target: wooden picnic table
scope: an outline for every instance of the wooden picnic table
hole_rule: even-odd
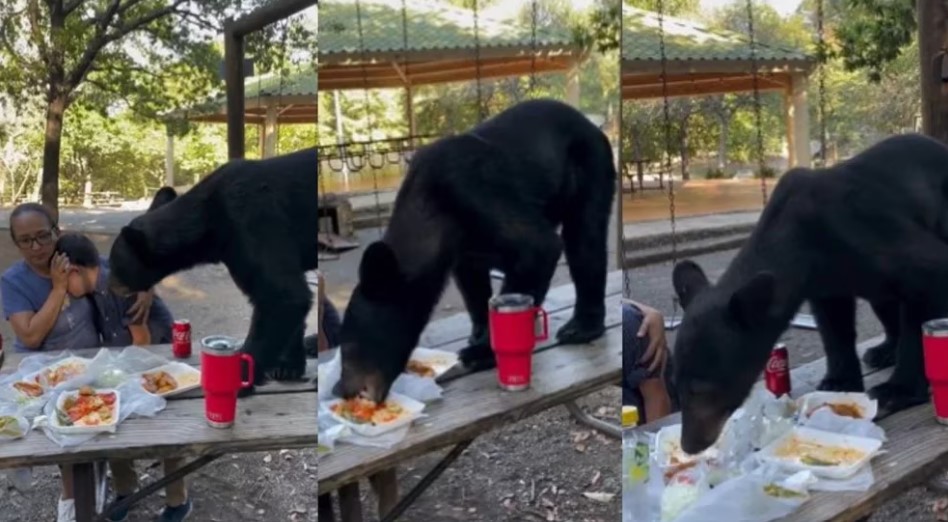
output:
[[[331,522],[334,518],[330,493],[338,491],[341,517],[344,522],[360,522],[362,518],[359,482],[362,478],[369,478],[379,498],[379,516],[384,521],[395,520],[451,464],[476,437],[503,426],[526,418],[558,405],[565,405],[582,422],[619,436],[618,429],[590,417],[579,409],[574,400],[611,384],[619,384],[621,377],[621,271],[609,273],[607,285],[606,318],[607,334],[592,344],[574,346],[556,345],[555,331],[571,317],[575,299],[573,284],[551,289],[544,303],[549,319],[550,340],[539,344],[533,358],[533,375],[530,389],[520,392],[505,392],[498,387],[494,370],[469,374],[458,366],[442,376],[443,398],[425,408],[426,418],[414,422],[405,439],[390,448],[373,448],[342,443],[319,463],[319,519],[323,522]],[[470,333],[470,322],[467,313],[461,313],[430,323],[421,337],[420,346],[456,352],[467,346],[466,340]],[[415,487],[399,501],[394,467],[400,463],[448,446],[455,446]],[[334,355],[325,351],[321,359]]]
[[[258,387],[254,395],[239,400],[236,422],[231,429],[218,429],[210,427],[205,420],[203,394],[200,388],[169,398],[165,409],[153,417],[129,418],[120,424],[115,434],[104,434],[76,447],[63,448],[54,443],[40,430],[31,431],[25,438],[0,445],[0,469],[64,464],[73,466],[77,522],[90,522],[96,519],[94,464],[110,459],[161,459],[189,457],[194,459],[175,473],[149,484],[121,502],[114,503],[103,510],[100,520],[112,509],[131,506],[171,482],[181,479],[222,456],[230,453],[302,448],[315,448],[317,440],[315,385],[315,360],[310,360],[304,380],[297,382],[272,382]],[[30,353],[8,353],[6,362],[0,368],[0,375],[14,372],[22,359]],[[170,345],[154,345],[147,349],[168,359],[172,358]],[[175,359],[196,367],[200,366],[199,350],[195,350],[190,359]],[[95,349],[74,351],[76,355],[91,358],[99,351]]]
[[[849,522],[865,520],[879,507],[948,467],[948,427],[936,423],[931,404],[923,404],[876,421],[885,431],[888,439],[881,448],[886,452],[871,460],[875,481],[870,490],[863,492],[814,492],[809,500],[793,513],[781,519],[780,522]],[[792,396],[798,397],[815,389],[825,372],[826,360],[822,358],[791,370]],[[888,379],[892,368],[880,371],[863,366],[864,381],[867,389]],[[648,432],[656,432],[664,426],[680,423],[680,414],[677,413],[638,428]],[[882,335],[859,344],[860,359],[866,349],[882,340]]]

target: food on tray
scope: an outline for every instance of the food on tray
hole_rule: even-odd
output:
[[[661,497],[661,518],[662,522],[669,522],[675,520],[683,512],[699,499],[704,490],[698,482],[696,473],[692,472],[677,473],[672,479],[670,483],[666,485]]]
[[[16,418],[12,416],[0,416],[0,436],[13,437],[19,437],[23,435],[18,422]]]
[[[33,398],[40,397],[43,393],[43,388],[39,384],[26,381],[16,381],[12,386],[18,391],[23,394]]]
[[[358,424],[366,424],[370,423],[373,425],[391,423],[408,413],[400,405],[390,401],[386,401],[379,406],[373,401],[361,397],[357,397],[352,399],[341,401],[335,404],[330,407],[331,411],[345,419]]]
[[[765,485],[763,489],[766,494],[778,498],[798,498],[805,497],[804,494],[790,489],[784,488],[773,483]]]
[[[845,466],[855,463],[864,457],[865,453],[856,449],[821,444],[811,441],[802,440],[799,436],[793,435],[783,444],[774,451],[774,456],[785,459],[798,459],[803,465],[818,466]]]
[[[83,426],[88,427],[112,424],[116,421],[115,408],[116,396],[115,392],[99,393],[90,387],[85,386],[80,388],[76,396],[69,396],[64,400],[61,410],[56,410],[61,425],[69,426]]]
[[[39,383],[40,374],[44,377],[49,386],[55,386],[84,372],[86,368],[86,364],[79,361],[71,361],[59,365],[44,369],[36,378],[36,382]]]
[[[180,386],[172,375],[165,371],[146,372],[142,376],[142,385],[147,392],[154,394],[164,394],[176,390]]]
[[[813,415],[818,410],[822,408],[828,408],[837,415],[857,419],[861,419],[865,418],[865,413],[859,405],[849,402],[844,403],[832,402],[827,402],[818,405],[810,409],[807,413],[808,417]]]
[[[435,377],[436,373],[433,367],[429,364],[418,360],[413,359],[408,362],[406,370],[411,373],[413,373],[422,377]]]

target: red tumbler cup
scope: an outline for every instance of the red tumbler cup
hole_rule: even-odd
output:
[[[923,343],[925,372],[930,384],[933,404],[936,419],[939,423],[948,425],[948,317],[925,322],[922,327],[923,331]]]
[[[548,319],[545,311],[534,304],[532,297],[521,294],[502,294],[492,298],[489,302],[489,320],[490,342],[495,354],[499,387],[509,391],[526,390],[529,386],[531,377],[532,355],[537,341],[548,339]]]
[[[205,398],[206,419],[209,425],[215,428],[228,428],[233,426],[236,415],[237,398],[239,390],[252,386],[254,371],[254,360],[249,354],[239,352],[240,344],[234,339],[222,336],[211,336],[202,340],[201,366],[201,380]],[[242,361],[246,361],[248,380],[242,381]]]

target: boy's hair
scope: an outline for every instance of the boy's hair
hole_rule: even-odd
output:
[[[93,241],[84,235],[76,233],[66,233],[59,237],[54,248],[54,255],[60,253],[64,253],[67,257],[71,265],[87,268],[91,268],[98,267],[100,263],[100,255]]]

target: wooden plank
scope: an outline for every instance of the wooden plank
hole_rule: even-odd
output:
[[[256,393],[261,395],[306,392],[311,392],[316,390],[317,359],[307,359],[307,367],[303,379],[296,381],[269,381],[264,385],[256,387]],[[185,363],[200,369],[200,354],[199,350],[194,350],[191,357],[186,359],[177,359],[172,356],[170,345],[153,345],[146,348],[151,352],[170,360]],[[15,372],[23,358],[35,354],[29,353],[14,352],[9,354],[0,371],[0,376]],[[182,394],[168,398],[169,400],[190,399],[204,397],[201,387]],[[79,350],[73,351],[74,355],[90,358],[94,357],[100,349]]]
[[[495,372],[481,372],[445,384],[443,399],[426,407],[427,418],[417,421],[404,440],[390,449],[374,448],[344,444],[337,446],[336,452],[320,462],[319,491],[321,495],[364,477],[392,467],[405,460],[421,456],[439,448],[467,440],[502,426],[513,423],[552,407],[588,394],[621,379],[621,328],[613,327],[607,331],[607,335],[593,344],[578,346],[560,346],[535,355],[532,387],[527,391],[511,393],[498,389]]]
[[[227,453],[315,447],[317,440],[315,395],[309,392],[266,396],[257,395],[239,400],[237,420],[232,429],[217,429],[209,427],[204,418],[204,400],[170,401],[165,409],[153,418],[134,418],[124,421],[113,436],[102,435],[75,448],[62,449],[39,431],[33,431],[27,437],[0,445],[0,469],[13,467],[79,463],[106,459],[161,459]]]

